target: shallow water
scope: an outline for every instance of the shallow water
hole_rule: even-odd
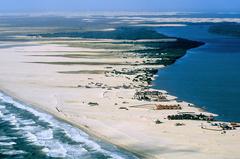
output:
[[[185,27],[173,27],[157,28],[158,32],[171,36],[185,38],[205,42],[206,44],[198,48],[189,50],[185,56],[177,61],[176,63],[160,70],[158,74],[159,76],[154,82],[155,88],[167,90],[169,93],[174,95],[185,101],[191,102],[211,112],[219,114],[218,120],[235,121],[240,122],[240,103],[239,99],[240,93],[240,38],[221,36],[208,33],[208,25],[192,25]]]
[[[63,122],[56,119],[52,116],[38,111],[21,103],[16,101],[9,97],[1,93],[0,94],[0,158],[11,159],[48,159],[52,158],[83,159],[107,159],[111,158],[118,159],[133,159],[138,158],[133,155],[112,145],[108,144],[96,139],[91,137],[87,134],[79,129],[74,127],[71,125]]]

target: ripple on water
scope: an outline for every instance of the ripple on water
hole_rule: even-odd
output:
[[[123,151],[118,149],[114,146],[110,146],[104,143],[99,142],[94,140],[87,134],[79,129],[74,127],[71,125],[57,120],[52,116],[35,110],[20,103],[15,101],[11,98],[0,93],[0,119],[6,122],[5,124],[7,124],[4,130],[0,131],[0,157],[1,154],[10,156],[15,155],[21,156],[23,157],[29,154],[34,154],[38,157],[35,158],[49,158],[47,157],[56,158],[112,158],[116,159],[131,158],[136,158],[136,157]],[[4,113],[1,112],[4,110]]]

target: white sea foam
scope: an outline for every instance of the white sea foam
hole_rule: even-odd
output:
[[[0,118],[3,117],[3,114],[0,110]]]
[[[26,138],[27,136],[27,140],[30,142],[36,143],[38,140],[36,136],[30,132],[26,132],[25,135]]]
[[[62,143],[56,142],[50,144],[48,145],[52,145],[51,146],[43,148],[42,151],[46,153],[48,156],[53,157],[65,157],[67,156],[67,152],[65,148],[63,147]]]
[[[70,145],[64,145],[64,148],[68,151],[66,152],[76,158],[77,156],[81,156],[87,153],[88,153],[88,151],[80,145],[74,145],[68,146]]]
[[[124,158],[120,156],[109,151],[104,150],[100,145],[93,141],[85,137],[82,137],[81,133],[78,132],[76,128],[70,128],[72,129],[65,130],[66,135],[71,138],[75,141],[79,142],[83,142],[84,143],[93,150],[96,151],[100,152],[106,155],[110,156],[115,159],[124,159]]]
[[[49,124],[50,126],[49,128],[45,128],[40,126],[34,125],[38,123],[30,119],[25,119],[19,118],[11,114],[4,117],[5,119],[9,121],[21,130],[22,135],[24,135],[28,141],[33,144],[38,145],[43,147],[42,151],[50,157],[54,157],[81,158],[81,155],[86,154],[84,153],[98,152],[102,153],[115,159],[124,159],[121,156],[113,152],[108,151],[102,148],[100,144],[90,139],[89,135],[82,131],[66,123],[61,122],[57,120],[52,116],[38,111],[13,100],[13,99],[0,93],[0,100],[1,100],[7,103],[10,103],[17,108],[30,112],[34,115],[40,120]],[[79,144],[75,144],[73,145],[61,142],[60,140],[54,138],[53,131],[59,130],[59,129],[66,133],[64,134],[74,141],[79,142]],[[88,152],[83,146],[84,145],[90,148]],[[21,127],[18,125],[21,124]]]
[[[29,119],[30,120],[21,120],[20,123],[24,125],[32,125],[36,123],[34,121]]]
[[[6,107],[2,105],[0,105],[0,109],[5,109]]]
[[[64,131],[66,135],[67,136],[77,142],[85,142],[87,137],[89,137],[88,135],[80,131],[76,128],[71,127],[66,125],[64,128]]]
[[[0,136],[0,141],[4,141],[9,140],[18,139],[16,137],[12,137],[4,136]]]
[[[21,150],[7,150],[4,152],[2,152],[2,154],[7,155],[13,155],[26,154],[26,152]]]
[[[34,133],[38,131],[41,131],[42,128],[38,126],[25,125],[27,126],[23,126],[19,129],[26,131],[33,132]]]
[[[6,121],[10,122],[11,125],[18,127],[19,126],[18,122],[16,118],[17,117],[11,114],[6,114],[8,115],[3,115],[2,118],[5,122]]]
[[[37,133],[36,135],[38,139],[43,140],[48,140],[53,139],[53,131],[50,129],[46,130],[44,130]]]
[[[15,145],[17,143],[13,142],[0,142],[0,145],[3,146],[8,146]]]
[[[105,28],[107,29],[98,30],[101,31],[106,32],[111,31],[115,31],[117,29],[113,28]]]

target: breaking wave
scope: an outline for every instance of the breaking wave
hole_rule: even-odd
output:
[[[82,158],[106,159],[110,158],[117,159],[133,159],[137,158],[137,157],[114,146],[95,139],[90,136],[81,130],[67,123],[58,120],[52,116],[48,114],[38,111],[7,96],[0,92],[0,157],[9,158],[65,158],[69,159]]]

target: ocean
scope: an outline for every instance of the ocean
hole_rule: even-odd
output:
[[[228,121],[240,121],[240,107],[238,98],[240,94],[240,39],[238,38],[221,36],[208,33],[208,25],[197,24],[184,27],[162,27],[157,29],[157,31],[169,36],[178,37],[205,42],[206,44],[198,48],[188,50],[187,54],[175,63],[160,70],[158,74],[158,78],[154,81],[154,88],[163,89],[185,101],[191,102],[202,108],[219,115],[218,119]],[[0,158],[3,159],[63,159],[118,159],[136,159],[136,156],[111,144],[104,142],[89,135],[83,131],[65,122],[59,120],[53,116],[35,109],[30,106],[20,102],[0,92]]]
[[[60,159],[62,158],[67,159],[111,159],[136,159],[137,157],[132,154],[121,149],[115,146],[94,138],[90,136],[81,130],[67,123],[61,121],[48,114],[42,112],[34,109],[31,107],[15,100],[10,97],[0,93],[0,158],[3,159],[51,159],[55,158]]]
[[[159,89],[163,89],[176,96],[181,100],[193,103],[198,106],[206,110],[219,115],[217,119],[227,121],[233,121],[240,122],[240,103],[239,99],[240,93],[240,38],[226,36],[222,36],[208,33],[208,29],[209,25],[205,24],[195,24],[182,27],[165,27],[157,28],[157,31],[166,35],[176,37],[205,42],[205,45],[187,51],[187,54],[173,64],[159,70],[158,77],[153,83],[155,88]]]

